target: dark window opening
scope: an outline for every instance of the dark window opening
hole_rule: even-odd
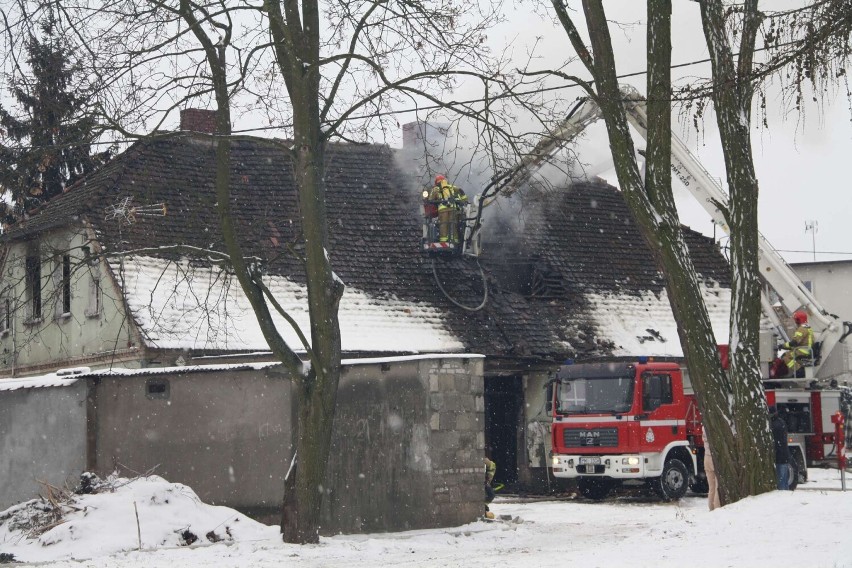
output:
[[[42,308],[41,283],[41,259],[37,256],[28,256],[26,259],[26,277],[27,297],[29,302],[30,312],[30,318],[34,320],[41,318]]]
[[[61,286],[62,313],[66,314],[71,312],[71,262],[70,255],[63,255],[62,260],[62,288]]]
[[[146,397],[149,399],[168,399],[170,392],[169,381],[166,379],[149,379],[146,383]]]

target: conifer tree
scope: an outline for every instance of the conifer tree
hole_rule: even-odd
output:
[[[40,37],[31,34],[25,45],[29,72],[13,74],[9,87],[17,105],[14,113],[0,105],[0,185],[5,193],[3,222],[13,223],[21,219],[26,212],[60,194],[82,176],[92,171],[109,157],[110,150],[93,156],[90,148],[98,133],[98,125],[90,108],[92,88],[81,76],[80,69],[74,58],[74,48],[62,33],[55,18],[51,14],[39,23]]]

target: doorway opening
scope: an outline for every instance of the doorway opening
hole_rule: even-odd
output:
[[[519,425],[521,424],[523,408],[523,390],[521,376],[486,378],[484,382],[485,424],[485,451],[497,465],[494,483],[502,483],[508,488],[517,484],[519,470],[518,463]]]

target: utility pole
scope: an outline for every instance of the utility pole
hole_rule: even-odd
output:
[[[814,220],[810,221],[805,221],[805,232],[812,231],[812,240],[813,260],[816,261],[816,257],[815,236],[818,230],[818,221]]]

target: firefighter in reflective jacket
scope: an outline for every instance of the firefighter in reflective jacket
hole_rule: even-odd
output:
[[[492,485],[494,477],[495,476],[497,467],[496,462],[492,461],[489,457],[485,456],[484,460],[485,466],[485,485],[486,503],[490,503],[495,498],[495,491]]]
[[[438,174],[435,178],[435,186],[430,190],[429,200],[437,204],[439,231],[439,242],[457,243],[459,239],[458,230],[459,212],[461,208],[467,201],[467,197],[461,189],[449,183],[444,175]]]
[[[769,375],[774,378],[781,378],[790,375],[795,377],[796,373],[802,366],[802,360],[812,358],[813,354],[814,333],[808,324],[808,314],[802,310],[798,310],[792,315],[797,327],[791,339],[780,347],[786,350],[780,358],[775,360]]]

